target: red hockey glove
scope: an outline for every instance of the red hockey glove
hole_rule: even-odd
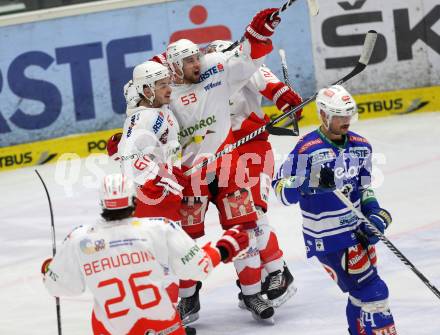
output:
[[[184,188],[189,186],[191,181],[190,178],[190,176],[186,176],[184,173],[184,170],[175,166],[173,166],[172,171],[173,176],[174,176],[179,184]]]
[[[222,261],[225,263],[230,262],[239,252],[248,247],[249,243],[249,237],[247,232],[242,230],[242,226],[234,226],[233,228],[226,230],[221,239],[216,243],[216,247],[219,249],[222,256]],[[226,252],[226,253],[222,251],[222,247]]]
[[[160,54],[155,55],[149,60],[152,61],[156,62],[165,66],[169,66],[167,65],[166,56],[166,52],[164,52]]]
[[[42,264],[41,268],[41,272],[44,276],[46,274],[49,268],[49,266],[52,260],[52,258],[49,258],[45,260]]]
[[[299,105],[303,101],[300,95],[296,92],[291,89],[285,84],[281,82],[275,86],[272,91],[273,97],[273,102],[276,104],[277,108],[283,112],[287,112],[290,108]],[[295,113],[297,119],[299,119],[302,113],[302,109]]]
[[[122,135],[122,133],[117,133],[113,135],[112,135],[107,142],[107,152],[109,156],[115,160],[118,160],[119,158],[117,154],[118,152],[118,145],[121,139]]]
[[[246,29],[245,35],[248,39],[252,40],[253,39],[262,42],[266,41],[269,37],[273,35],[275,27],[280,23],[281,19],[277,14],[271,21],[270,16],[276,11],[278,11],[278,8],[270,8],[261,11],[255,15],[253,19]]]
[[[169,174],[167,170],[162,166],[158,175],[153,179],[148,180],[141,188],[138,192],[137,197],[137,203],[134,216],[139,217],[164,217],[176,221],[180,221],[180,215],[179,211],[181,204],[183,186],[177,182],[177,178]]]

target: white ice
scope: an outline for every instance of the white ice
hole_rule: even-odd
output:
[[[393,243],[440,289],[440,201],[440,149],[437,142],[440,137],[440,113],[399,116],[358,122],[351,129],[368,138],[376,152],[382,154],[386,162],[378,160],[376,166],[379,178],[381,172],[384,178],[381,186],[377,188],[377,194],[383,207],[392,211],[394,222],[386,233]],[[275,325],[262,325],[253,320],[249,312],[238,309],[233,265],[220,266],[204,284],[201,294],[202,308],[200,318],[194,325],[200,334],[260,334],[347,335],[345,315],[346,298],[316,261],[306,260],[301,231],[301,219],[298,207],[282,207],[272,196],[268,218],[276,229],[287,261],[294,274],[298,294],[276,311]],[[50,220],[47,201],[43,188],[32,168],[0,173],[0,334],[12,335],[19,334],[57,334],[55,304],[43,287],[39,273],[42,260],[51,256]],[[440,335],[440,300],[398,259],[383,245],[378,247],[380,273],[390,287],[390,302],[399,335]],[[80,177],[69,191],[55,182],[56,164],[37,167],[46,181],[52,197],[58,245],[75,225],[92,223],[99,214],[97,186],[91,187],[97,180],[86,166],[85,160],[78,160]],[[85,294],[76,298],[61,299],[63,335],[90,334],[91,295]],[[288,137],[271,138],[277,154],[280,158],[292,149],[297,139]],[[207,220],[207,237],[214,240],[221,234],[214,211],[211,207]],[[97,161],[96,166],[107,171],[115,171],[117,167],[101,165]],[[76,175],[73,168],[69,175]],[[312,129],[301,129],[303,133]]]

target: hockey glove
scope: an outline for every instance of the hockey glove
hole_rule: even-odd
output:
[[[303,100],[299,94],[291,89],[285,84],[280,82],[274,87],[272,91],[273,97],[273,101],[276,105],[279,110],[286,113],[289,109],[301,104]],[[296,118],[299,119],[302,113],[302,109],[295,113]]]
[[[42,264],[41,268],[41,272],[44,276],[46,274],[49,268],[50,263],[52,262],[52,258],[49,258],[45,260]]]
[[[118,145],[120,141],[123,134],[119,132],[113,135],[108,139],[107,144],[107,148],[106,146],[107,152],[109,157],[115,160],[119,160],[119,156],[117,155],[118,151]]]
[[[179,221],[181,217],[179,211],[181,204],[183,186],[178,183],[175,177],[165,172],[162,169],[156,177],[145,182],[138,192],[137,197],[137,202],[134,215],[137,217],[164,217],[174,221]]]
[[[230,262],[238,253],[249,246],[249,237],[247,232],[242,230],[242,226],[234,226],[233,228],[226,230],[221,239],[216,243],[216,247],[220,250],[222,261],[226,263]]]
[[[310,172],[309,173],[300,187],[299,187],[302,193],[311,195],[314,194],[319,194],[332,192],[336,189],[334,177],[334,172],[330,167],[322,166],[318,176],[315,177],[320,179],[317,186],[313,186],[313,181],[312,183]]]
[[[251,40],[263,42],[267,41],[270,36],[272,36],[277,25],[280,23],[281,19],[277,14],[271,20],[270,18],[273,12],[278,11],[278,8],[270,8],[261,11],[255,15],[253,19],[246,29],[245,37]]]
[[[386,210],[381,208],[375,208],[368,213],[367,217],[370,223],[373,225],[383,234],[384,232],[392,222],[392,218],[390,213]],[[360,227],[361,231],[366,235],[368,239],[370,244],[375,244],[380,240],[365,223],[362,223]]]
[[[175,166],[173,166],[172,171],[173,176],[174,176],[179,184],[184,188],[190,186],[191,180],[190,176],[186,176],[184,173],[184,170]]]

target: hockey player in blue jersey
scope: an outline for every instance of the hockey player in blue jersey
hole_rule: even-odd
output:
[[[303,218],[303,234],[308,257],[316,256],[326,270],[337,283],[341,290],[349,293],[346,311],[350,335],[393,335],[397,334],[393,318],[388,305],[388,289],[385,283],[379,276],[376,265],[376,255],[374,245],[378,240],[363,222],[337,198],[333,191],[339,188],[382,234],[391,222],[391,214],[380,206],[371,187],[371,165],[372,147],[365,138],[349,131],[350,124],[357,115],[357,106],[351,95],[341,85],[337,85],[319,91],[316,102],[322,124],[318,129],[306,135],[299,141],[282,166],[272,184],[278,199],[285,205],[289,205],[299,203]]]

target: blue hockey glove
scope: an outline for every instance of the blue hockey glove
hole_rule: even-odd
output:
[[[311,179],[310,172],[306,177],[306,178],[300,187],[299,187],[302,193],[309,194],[313,194],[326,193],[334,191],[336,187],[334,177],[334,171],[330,168],[322,165],[319,175],[319,181],[317,186],[311,186]]]
[[[387,210],[380,208],[375,208],[370,211],[367,216],[368,220],[383,234],[385,230],[391,224],[392,220],[391,214]],[[375,236],[373,232],[368,228],[367,224],[363,223],[360,228],[363,233],[368,237],[370,244],[376,244],[379,240],[379,238]]]

